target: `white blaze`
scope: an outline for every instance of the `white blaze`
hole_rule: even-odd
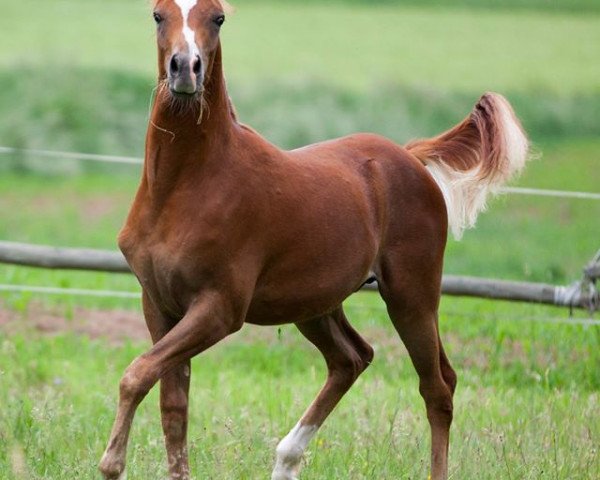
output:
[[[179,7],[181,11],[183,19],[183,24],[182,33],[188,45],[190,55],[193,59],[196,55],[199,55],[199,51],[195,41],[195,35],[194,31],[190,28],[188,22],[189,14],[192,9],[197,3],[198,0],[175,0],[175,2]]]

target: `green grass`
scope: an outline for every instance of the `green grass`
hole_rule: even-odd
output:
[[[600,12],[600,6],[596,0],[332,0],[332,3],[337,3],[341,5],[366,5],[370,7],[384,5],[432,7],[446,9],[491,9],[532,10],[566,12],[579,12],[583,13],[594,12]],[[323,3],[319,0],[280,0],[279,3],[298,4]],[[265,3],[270,4],[273,0],[247,0],[242,4]],[[229,2],[236,5],[240,2]]]
[[[600,61],[600,15],[549,14],[542,11],[415,8],[409,5],[369,7],[358,4],[303,5],[255,2],[242,6],[224,28],[223,39],[230,92],[242,118],[282,147],[292,147],[356,131],[375,131],[401,142],[413,137],[433,134],[461,120],[482,92],[496,89],[509,97],[535,140],[568,136],[600,137]],[[154,33],[146,2],[121,3],[92,0],[78,2],[24,0],[4,6],[0,29],[9,41],[0,44],[0,143],[24,147],[57,148],[109,153],[141,155],[146,121],[155,72]]]
[[[274,3],[239,5],[238,13],[229,19],[223,33],[226,73],[231,80],[241,83],[265,82],[273,78],[293,80],[308,78],[355,89],[365,89],[377,81],[392,81],[408,85],[465,91],[549,89],[554,92],[597,93],[600,74],[600,15],[558,15],[541,11],[489,11],[477,9],[450,10],[387,5],[375,8],[358,5],[295,5]],[[66,68],[76,65],[89,68],[141,71],[152,77],[157,69],[153,26],[147,1],[104,3],[100,0],[77,2],[23,0],[5,5],[0,20],[0,30],[8,41],[0,43],[0,68],[11,69],[19,65],[52,65]],[[84,82],[78,88],[93,93]]]
[[[442,306],[441,331],[460,378],[452,440],[450,469],[453,478],[476,479],[516,478],[592,479],[599,465],[596,451],[600,425],[598,418],[600,380],[597,374],[599,338],[581,327],[506,321],[514,316],[549,315],[549,309],[476,301],[446,300]],[[28,479],[96,478],[95,467],[103,449],[115,411],[117,385],[124,367],[148,346],[130,343],[119,347],[69,335],[47,338],[25,331],[3,339],[0,345],[0,435],[0,477],[11,479],[15,456],[23,455]],[[323,363],[292,326],[278,330],[246,327],[240,334],[193,360],[190,433],[192,470],[195,478],[252,479],[268,477],[275,443],[294,424],[321,384],[325,373]],[[349,301],[350,318],[376,348],[375,362],[352,389],[309,448],[303,479],[427,478],[428,432],[415,374],[405,352],[373,296]],[[128,479],[144,479],[166,474],[155,389],[140,407],[134,425],[129,456]]]

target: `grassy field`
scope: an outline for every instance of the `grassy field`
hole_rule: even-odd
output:
[[[441,131],[464,117],[483,90],[498,90],[509,96],[542,157],[528,166],[519,186],[600,192],[600,4],[593,0],[465,0],[383,1],[313,2],[254,0],[240,3],[223,32],[229,88],[241,118],[287,149],[359,130],[379,132],[399,142]],[[445,298],[441,308],[441,333],[459,377],[450,466],[452,479],[595,479],[600,467],[600,374],[600,329],[568,322],[566,311],[537,306]],[[0,145],[141,156],[155,66],[153,30],[147,2],[24,0],[3,5],[0,29]],[[95,469],[114,417],[118,379],[129,361],[149,346],[137,338],[119,344],[108,338],[70,333],[83,318],[118,317],[120,311],[141,315],[137,301],[1,293],[0,308],[0,479],[97,478]],[[190,430],[192,470],[195,478],[246,479],[268,478],[276,442],[290,429],[316,392],[326,372],[322,363],[293,327],[277,329],[249,328],[194,360]],[[351,296],[346,305],[351,320],[376,348],[376,359],[309,448],[303,480],[426,479],[428,471],[428,431],[415,373],[375,294]],[[134,167],[102,166],[18,156],[0,156],[0,240],[112,249],[137,184],[139,171]],[[475,229],[448,246],[445,272],[562,284],[578,279],[583,265],[600,246],[600,202],[509,196],[493,201]],[[139,409],[129,454],[129,479],[137,480],[166,476],[155,390]],[[0,265],[0,283],[138,291],[132,276],[48,271]],[[44,334],[38,318],[50,315],[66,319],[63,333]]]
[[[497,90],[511,98],[534,140],[589,136],[600,137],[600,61],[600,13],[551,13],[532,0],[523,3],[537,10],[498,10],[380,5],[373,9],[360,3],[299,6],[296,2],[276,3],[254,2],[242,5],[223,30],[223,41],[230,92],[242,118],[282,147],[293,147],[359,130],[379,132],[401,142],[416,136],[431,135],[461,119],[483,91]],[[80,2],[25,0],[4,6],[0,29],[6,41],[0,43],[0,143],[24,147],[68,149],[117,154],[141,154],[144,131],[156,67],[152,24],[147,3],[141,0],[125,4],[90,0]],[[94,23],[77,21],[94,17]]]
[[[226,72],[231,81],[243,83],[268,82],[274,78],[296,81],[300,78],[316,79],[333,85],[364,89],[376,81],[440,88],[455,88],[464,91],[549,89],[556,92],[598,91],[600,44],[600,15],[557,14],[543,10],[531,11],[492,11],[477,9],[435,9],[385,5],[375,8],[362,5],[303,5],[260,2],[255,5],[240,5],[237,13],[228,20],[223,31]],[[61,1],[22,0],[5,5],[0,20],[0,30],[7,41],[0,43],[0,66],[8,69],[32,64],[55,65],[68,69],[75,65],[89,69],[143,72],[151,78],[156,70],[153,24],[147,2]],[[80,22],[91,17],[94,22]],[[27,15],[33,9],[37,15]]]
[[[592,479],[600,466],[597,453],[599,424],[598,332],[569,326],[506,321],[506,317],[553,314],[539,307],[494,304],[478,301],[446,300],[441,310],[445,342],[460,376],[451,451],[451,478],[472,479]],[[5,338],[0,347],[0,401],[3,406],[0,422],[4,448],[0,448],[0,477],[36,479],[97,478],[94,472],[113,418],[118,381],[123,368],[146,347],[135,342],[113,347],[105,342],[66,335],[50,338],[24,333]],[[236,336],[193,361],[190,432],[193,478],[249,479],[268,478],[276,442],[294,424],[319,387],[325,375],[323,362],[291,326],[279,330],[247,327]],[[414,371],[402,346],[371,296],[350,299],[347,309],[353,321],[376,348],[376,360],[344,400],[309,449],[304,479],[321,479],[426,478],[428,455],[427,425]],[[142,404],[135,422],[129,459],[128,478],[141,479],[165,477],[156,391]],[[21,477],[10,473],[21,456],[25,464]]]
[[[330,2],[345,5],[357,5],[379,6],[383,5],[432,7],[444,9],[465,9],[504,10],[508,9],[515,10],[549,11],[579,13],[600,12],[600,5],[594,0],[404,0],[400,2],[396,0],[333,0]],[[277,3],[299,4],[322,3],[318,0],[281,0]],[[248,0],[243,4],[250,3],[270,3],[270,0]],[[238,2],[229,2],[237,6]]]

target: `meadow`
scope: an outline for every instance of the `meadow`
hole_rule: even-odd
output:
[[[254,0],[236,3],[237,11],[226,23],[223,40],[229,89],[241,119],[282,147],[290,148],[356,131],[375,131],[399,142],[436,133],[462,120],[482,92],[497,89],[512,101],[540,155],[517,182],[518,186],[600,192],[600,4],[591,0],[464,0],[312,2]],[[450,460],[451,479],[593,479],[600,468],[600,328],[578,323],[588,314],[537,306],[444,297],[440,319],[442,337],[459,376]],[[141,156],[155,69],[153,30],[147,2],[23,0],[3,5],[0,26],[0,145]],[[99,328],[82,333],[81,323],[106,316],[106,328],[117,328],[120,316],[142,318],[137,300],[0,293],[0,479],[97,478],[96,467],[114,416],[118,381],[125,366],[150,345],[142,336],[114,339]],[[323,363],[292,325],[270,330],[250,326],[193,361],[190,433],[193,478],[240,479],[268,478],[276,441],[288,432],[316,393],[326,373]],[[352,322],[376,348],[376,359],[323,428],[307,452],[302,480],[428,478],[428,428],[414,370],[376,295],[365,293],[351,297],[345,306]],[[0,156],[0,240],[112,249],[138,182],[139,168],[8,155]],[[567,284],[579,278],[583,266],[600,246],[600,202],[515,196],[498,197],[461,242],[449,241],[445,267],[447,273]],[[146,479],[166,476],[156,392],[152,391],[136,417],[129,455],[128,479]],[[41,270],[0,265],[0,283],[133,291],[139,290],[132,276]],[[52,316],[65,319],[60,331],[44,332],[43,319]]]
[[[593,479],[598,469],[599,404],[597,367],[599,359],[597,331],[561,325],[506,321],[505,315],[554,315],[540,307],[491,306],[479,301],[449,300],[443,306],[441,319],[446,345],[460,376],[450,460],[451,479]],[[95,468],[113,419],[118,382],[123,368],[147,346],[134,341],[119,345],[69,334],[52,337],[16,333],[3,340],[0,350],[3,447],[0,451],[0,477],[25,479],[96,478]],[[243,479],[268,478],[275,446],[311,401],[325,376],[325,368],[315,352],[293,328],[263,329],[247,326],[232,339],[193,360],[190,418],[191,461],[194,478]],[[351,298],[347,309],[354,323],[376,348],[376,359],[339,406],[309,448],[303,479],[311,480],[392,478],[426,479],[428,467],[428,428],[415,374],[403,348],[372,298]],[[128,479],[165,478],[157,393],[154,389],[138,410],[129,453]]]

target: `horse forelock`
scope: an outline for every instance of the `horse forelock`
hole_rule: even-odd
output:
[[[228,4],[227,0],[218,0],[221,5],[222,9],[223,9],[224,13],[229,14],[233,14],[235,11],[235,7],[233,7],[229,2]]]

